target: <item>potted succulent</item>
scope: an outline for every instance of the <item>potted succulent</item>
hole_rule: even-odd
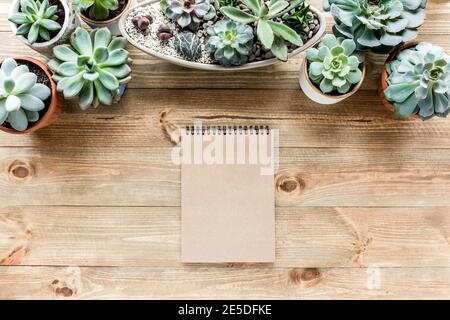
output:
[[[0,61],[0,130],[8,133],[17,134],[31,133],[39,129],[47,126],[56,120],[61,111],[62,105],[62,98],[57,92],[55,83],[51,77],[51,73],[45,63],[31,57],[25,56],[10,57]]]
[[[282,0],[148,0],[129,10],[121,19],[119,26],[123,35],[131,44],[145,52],[173,63],[192,68],[208,70],[228,70],[247,69],[265,66],[287,59],[305,50],[319,41],[326,28],[325,18],[321,12],[299,0],[286,1]]]
[[[118,23],[121,17],[130,6],[136,4],[137,0],[73,0],[73,6],[79,14],[82,20],[90,26],[90,27],[95,28],[107,27],[113,35],[120,35],[120,31],[118,27]]]
[[[383,69],[381,74],[379,86],[379,94],[382,101],[389,110],[394,111],[395,115],[400,118],[420,118],[424,120],[432,118],[434,116],[443,117],[447,117],[450,110],[450,56],[445,53],[443,48],[424,42],[410,42],[399,48],[389,56]]]
[[[79,97],[79,107],[84,110],[91,106],[97,107],[99,104],[110,105],[118,101],[125,89],[125,85],[131,80],[131,70],[130,66],[132,61],[129,57],[129,52],[125,49],[127,44],[126,40],[122,37],[113,37],[107,28],[100,28],[90,32],[78,27],[71,37],[70,44],[55,46],[54,51],[55,58],[49,62],[49,66],[54,73],[53,78],[57,83],[57,90],[63,93],[65,98]]]
[[[15,0],[12,4],[8,19],[12,30],[22,41],[33,49],[47,56],[51,56],[53,47],[67,41],[70,35],[80,23],[78,18],[65,0]]]
[[[322,40],[316,48],[311,48],[307,50],[305,59],[301,66],[299,81],[301,87],[304,93],[312,100],[321,104],[333,104],[343,100],[354,94],[358,90],[362,83],[365,76],[365,71],[364,56],[355,52],[356,46],[355,42],[351,39],[337,38],[334,35],[328,34]]]
[[[357,45],[357,50],[370,50],[375,53],[380,53],[385,54],[391,52],[394,48],[402,43],[415,39],[418,33],[417,28],[421,26],[425,19],[425,8],[428,0],[394,0],[390,1],[382,0],[323,0],[323,6],[325,11],[330,11],[336,23],[333,27],[333,33],[338,36],[354,39]]]

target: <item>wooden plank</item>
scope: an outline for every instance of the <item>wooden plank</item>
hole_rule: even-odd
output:
[[[171,163],[170,148],[98,148],[86,146],[77,148],[63,147],[55,149],[3,148],[0,158],[0,193],[8,196],[1,201],[4,206],[34,205],[145,206],[180,206],[180,167]],[[312,206],[449,206],[450,150],[430,149],[385,149],[305,148],[281,148],[280,153],[280,167],[275,179],[277,206]]]
[[[66,102],[63,113],[57,122],[33,135],[18,136],[0,133],[0,146],[30,146],[42,148],[61,148],[67,146],[126,147],[155,147],[172,146],[171,140],[166,137],[164,128],[179,127],[193,124],[194,119],[200,120],[206,125],[247,125],[264,124],[280,131],[280,147],[320,147],[383,148],[450,148],[450,122],[439,117],[429,121],[401,121],[393,118],[393,114],[382,105],[375,91],[361,91],[338,105],[320,106],[306,98],[300,90],[196,90],[131,90],[127,91],[119,105],[94,109],[82,114],[75,102]]]
[[[191,267],[187,266],[180,268],[117,268],[81,267],[0,267],[0,299],[161,299],[168,298],[175,299],[287,299],[448,299],[450,295],[450,268],[375,268],[291,269],[253,268]]]
[[[299,89],[298,80],[298,73],[303,56],[294,58],[287,63],[281,63],[270,67],[238,72],[213,72],[194,70],[176,66],[164,61],[150,56],[130,46],[130,51],[134,60],[132,78],[129,88],[176,88],[180,89],[191,88],[234,88],[239,89],[243,88],[276,89]],[[425,40],[444,47],[445,49],[450,50],[450,38],[442,36],[443,32],[450,29],[450,21],[448,17],[450,10],[450,5],[435,0],[429,4],[427,12],[428,20],[420,29],[419,40]],[[11,33],[7,21],[8,4],[0,3],[0,28],[2,40],[0,44],[1,57],[18,53],[38,55],[22,43]],[[380,67],[387,56],[381,55],[370,55],[368,58],[367,75],[361,89],[377,89]],[[328,29],[329,33],[333,23],[330,15],[327,13]],[[320,8],[321,0],[309,1]]]
[[[135,208],[113,207],[46,207],[23,206],[0,209],[0,265],[44,265],[111,266],[180,267],[180,207],[139,207]],[[391,267],[447,267],[450,263],[450,207],[437,208],[278,208],[276,214],[277,224],[276,267],[359,267],[368,266]]]

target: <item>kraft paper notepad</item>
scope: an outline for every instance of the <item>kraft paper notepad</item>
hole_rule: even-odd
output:
[[[198,128],[182,132],[182,143],[183,161],[181,165],[182,185],[182,262],[189,263],[252,262],[273,262],[275,258],[274,174],[268,168],[268,161],[273,161],[273,144],[271,132],[268,128],[249,128],[222,127],[210,129]],[[260,161],[258,153],[263,154],[264,161]]]

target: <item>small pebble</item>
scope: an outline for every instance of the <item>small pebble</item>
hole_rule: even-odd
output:
[[[265,53],[264,57],[265,59],[269,59],[274,58],[274,54],[270,51],[270,52]]]

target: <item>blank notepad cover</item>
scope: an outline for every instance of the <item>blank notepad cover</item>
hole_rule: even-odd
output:
[[[257,164],[182,164],[182,262],[189,263],[250,262],[273,262],[275,257],[274,175],[261,174],[261,166]]]

